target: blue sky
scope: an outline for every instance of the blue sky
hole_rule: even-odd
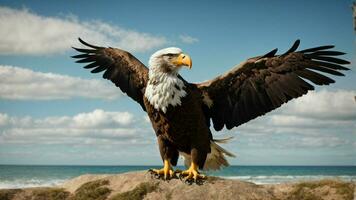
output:
[[[146,65],[151,54],[157,50],[169,46],[179,46],[193,58],[193,70],[182,70],[181,74],[187,81],[198,82],[210,79],[230,69],[247,58],[263,54],[277,47],[282,53],[297,39],[301,39],[301,48],[330,44],[336,45],[337,49],[349,53],[343,57],[355,62],[355,37],[352,25],[352,1],[257,1],[181,1],[173,3],[169,1],[100,1],[89,3],[83,1],[0,1],[0,164],[49,164],[146,165],[161,163],[153,131],[140,107],[111,84],[99,76],[90,74],[69,57],[75,53],[70,47],[79,45],[75,38],[80,37],[94,44],[117,47],[129,50]],[[239,155],[230,162],[239,165],[356,165],[356,105],[352,97],[356,95],[355,71],[345,72],[346,77],[336,78],[337,83],[327,87],[317,87],[315,92],[289,103],[263,117],[230,131],[215,132],[216,137],[234,136],[235,140],[224,147]]]

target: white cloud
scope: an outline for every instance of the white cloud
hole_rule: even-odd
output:
[[[96,127],[103,125],[117,124],[124,125],[129,125],[131,124],[133,120],[133,116],[131,113],[127,112],[118,113],[116,112],[106,112],[102,110],[97,109],[90,113],[83,113],[76,115],[73,119],[73,121],[75,125],[75,127],[81,128],[85,128]]]
[[[130,51],[141,52],[162,46],[168,42],[165,37],[151,35],[147,33],[143,33],[123,28],[99,21],[80,21],[74,16],[70,16],[62,18],[58,17],[53,17],[41,16],[26,9],[19,10],[6,7],[0,7],[0,54],[5,55],[21,54],[24,55],[39,55],[55,53],[60,53],[70,49],[71,46],[78,46],[77,38],[80,37],[93,43],[104,46],[113,46],[125,49]]]
[[[347,141],[337,137],[305,137],[301,138],[301,141],[296,140],[292,141],[294,142],[294,145],[304,147],[333,147],[342,146],[348,143],[347,142]]]
[[[63,127],[64,126],[71,128],[83,129],[98,128],[102,128],[125,127],[131,125],[135,121],[132,113],[126,112],[112,112],[106,111],[99,109],[94,110],[94,111],[86,113],[80,113],[74,116],[54,116],[48,117],[41,119],[35,119],[31,117],[27,116],[23,117],[11,117],[4,113],[0,113],[0,127],[26,128],[54,128],[59,126]]]
[[[354,98],[356,95],[356,91],[348,90],[350,91],[345,90],[331,91],[325,89],[317,92],[313,91],[304,96],[289,103],[283,108],[282,113],[286,114],[290,114],[299,116],[315,118],[320,119],[324,119],[343,120],[352,119],[356,120],[356,102]]]
[[[285,131],[286,128],[291,128],[291,131],[300,132],[304,132],[305,129],[311,129],[311,128],[324,130],[328,128],[347,127],[356,128],[356,103],[354,100],[354,96],[356,95],[356,91],[350,90],[340,90],[334,91],[323,90],[316,92],[311,92],[304,96],[287,103],[287,104],[276,110],[263,116],[249,122],[235,129],[238,131],[240,130],[248,132],[254,131],[264,133],[276,132],[277,130],[281,130]],[[302,130],[304,131],[297,131]]]
[[[88,144],[116,144],[122,142],[131,142],[133,143],[142,142],[142,134],[145,134],[148,130],[144,130],[145,126],[140,124],[140,122],[135,120],[134,115],[128,112],[109,112],[98,109],[88,113],[80,113],[74,116],[66,116],[48,117],[40,119],[29,117],[12,117],[0,112],[0,143],[7,144],[73,144],[77,145]]]
[[[279,128],[279,130],[286,131],[286,129],[291,132],[300,132],[307,134],[314,132],[325,132],[332,131],[336,132],[343,131],[349,133],[356,133],[356,103],[354,100],[354,96],[356,95],[356,91],[339,90],[335,91],[322,90],[317,92],[312,92],[304,96],[289,103],[279,111],[268,117],[268,123]]]
[[[269,123],[274,126],[276,126],[280,128],[284,128],[288,127],[293,128],[314,129],[320,129],[324,128],[324,129],[328,128],[343,127],[351,126],[351,127],[355,126],[356,129],[356,125],[354,120],[343,120],[337,119],[339,120],[329,119],[322,119],[306,117],[295,116],[293,115],[287,115],[279,114],[277,115],[273,115],[269,117]]]
[[[241,141],[241,145],[245,145],[257,147],[282,148],[301,148],[324,147],[328,148],[348,146],[352,146],[356,138],[356,103],[354,99],[356,91],[350,90],[339,90],[335,91],[321,90],[322,91],[313,92],[300,98],[288,103],[280,108],[266,115],[251,121],[239,127],[233,129],[234,134],[227,131],[228,135],[236,134],[237,141]]]
[[[0,113],[0,127],[5,125],[8,124],[9,120],[9,118],[7,114]]]
[[[75,97],[96,98],[113,100],[117,98],[122,94],[119,88],[117,88],[108,81],[95,79],[85,79],[64,75],[49,73],[36,72],[29,69],[11,66],[4,66],[0,65],[0,98],[6,99],[27,100],[40,100],[63,99],[69,99]]]
[[[188,35],[180,35],[179,37],[182,42],[184,43],[191,44],[195,43],[199,41],[199,39],[193,37]]]

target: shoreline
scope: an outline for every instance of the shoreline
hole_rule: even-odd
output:
[[[352,166],[265,166],[235,166],[235,165],[218,171],[202,172],[207,175],[220,177],[228,179],[238,179],[244,181],[252,182],[258,184],[267,184],[282,183],[300,181],[306,181],[337,178],[346,181],[356,181],[356,167]],[[0,165],[0,188],[15,188],[52,186],[78,176],[85,174],[117,174],[136,171],[146,170],[150,168],[159,168],[162,166],[125,166],[121,165],[117,166],[89,166],[85,165],[75,166],[42,165],[44,166],[24,165],[14,165],[8,166]],[[177,166],[176,169],[186,169],[182,166]]]

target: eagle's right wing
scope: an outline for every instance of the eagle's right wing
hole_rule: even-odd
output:
[[[75,61],[78,63],[88,63],[84,68],[88,69],[92,69],[90,73],[96,73],[104,71],[103,78],[110,80],[125,93],[141,105],[144,111],[145,107],[143,101],[143,97],[145,89],[148,79],[148,68],[136,58],[128,52],[120,49],[108,47],[109,48],[95,46],[87,43],[79,38],[79,41],[86,46],[91,48],[85,49],[73,48],[82,54],[71,56],[74,58],[79,60]]]

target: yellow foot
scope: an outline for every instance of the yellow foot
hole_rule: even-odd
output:
[[[175,172],[171,169],[168,170],[168,171],[163,168],[161,169],[150,169],[148,170],[155,178],[160,179],[169,180],[176,177],[176,176]]]
[[[199,185],[203,184],[207,177],[204,175],[200,174],[199,170],[198,172],[198,167],[193,161],[189,169],[181,172],[179,172],[179,178],[185,182],[185,183],[190,184],[195,183]]]
[[[164,163],[164,167],[161,169],[149,169],[148,172],[150,172],[152,176],[153,176],[158,179],[169,180],[173,178],[177,178],[176,174],[173,170],[171,166],[169,161],[167,160],[165,160]]]

